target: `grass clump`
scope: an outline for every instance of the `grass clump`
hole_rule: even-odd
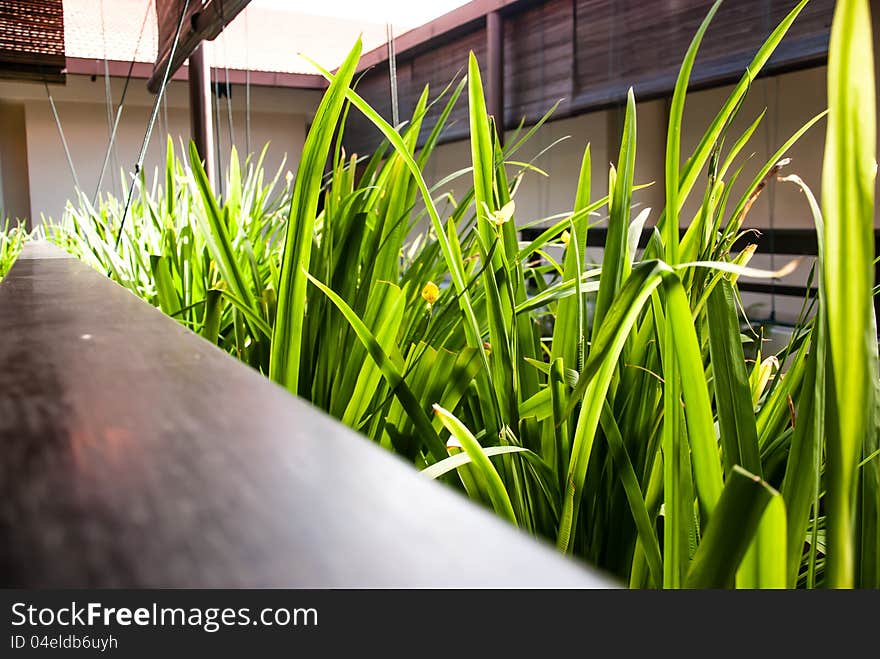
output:
[[[0,279],[2,279],[11,268],[21,250],[29,235],[24,223],[20,221],[13,223],[10,219],[6,219],[0,226]]]

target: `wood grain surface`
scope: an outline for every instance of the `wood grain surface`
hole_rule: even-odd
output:
[[[30,245],[0,287],[0,587],[611,587],[613,582],[508,526],[442,484],[430,482],[405,463],[239,363],[94,270],[46,245]]]

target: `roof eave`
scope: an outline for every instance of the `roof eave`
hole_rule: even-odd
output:
[[[227,69],[223,67],[212,67],[212,78],[233,84],[249,84],[255,86],[315,90],[324,90],[328,83],[321,75],[313,74],[251,70],[250,72],[242,69]],[[137,62],[133,63],[119,60],[107,60],[107,69],[111,77],[128,77],[131,68],[131,78],[148,80],[153,72],[153,62]],[[105,71],[105,60],[98,58],[67,57],[66,73],[70,74],[103,76]],[[188,80],[188,67],[184,65],[174,73],[173,80]]]
[[[425,48],[434,40],[459,32],[466,32],[484,22],[487,15],[495,11],[509,10],[515,5],[524,5],[532,0],[474,0],[420,26],[412,29],[394,38],[395,51],[397,56],[411,50]],[[388,60],[388,48],[386,43],[363,54],[358,67],[358,73]]]

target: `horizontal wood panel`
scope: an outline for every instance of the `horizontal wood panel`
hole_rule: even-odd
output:
[[[637,98],[652,98],[671,92],[681,62],[693,36],[713,3],[709,0],[657,0],[653,2],[634,0],[576,0],[576,69],[575,94],[571,102],[572,109],[613,104],[622,101],[629,86],[633,86]],[[706,33],[691,79],[692,86],[698,87],[729,82],[739,78],[766,38],[797,3],[792,0],[739,0],[723,3]],[[830,0],[813,0],[802,12],[766,68],[767,73],[799,65],[820,62],[826,55],[834,2]]]
[[[64,17],[62,0],[0,0],[0,77],[9,77],[57,80],[65,65]]]
[[[156,93],[167,70],[172,75],[182,66],[202,40],[212,40],[249,4],[250,0],[156,0],[158,35],[158,45],[157,58],[152,75],[148,82],[148,89]],[[180,34],[175,47],[175,40],[179,23],[181,27]]]
[[[442,484],[431,482],[398,458],[275,385],[79,261],[50,246],[31,243],[0,285],[0,535],[0,587],[476,587],[483,586],[608,587],[612,582],[521,533]]]
[[[712,4],[711,0],[549,0],[542,2],[520,2],[504,7],[504,102],[506,127],[511,128],[522,120],[532,124],[561,99],[556,118],[622,104],[630,85],[642,101],[671,94],[682,58],[692,38]],[[795,0],[737,0],[723,3],[706,35],[692,75],[692,88],[731,83],[739,78],[765,39],[796,4]],[[467,32],[449,32],[400,54],[397,71],[410,71],[398,80],[400,97],[413,101],[424,84],[430,82],[433,89],[441,88],[466,66],[468,50],[474,50],[483,65],[486,38],[484,22],[471,23]],[[826,58],[834,0],[813,0],[805,7],[765,69],[764,74],[821,64]],[[388,65],[384,62],[366,72],[358,88],[386,116],[390,116]],[[344,141],[349,151],[368,152],[378,144],[378,134],[358,118],[351,119]],[[462,99],[453,116],[458,121],[443,135],[446,142],[467,136],[466,99]],[[401,117],[405,117],[409,107],[401,102]]]
[[[555,101],[565,98],[571,99],[573,91],[572,63],[575,55],[574,32],[574,11],[573,2],[556,2],[542,3],[534,8],[505,18],[504,60],[505,102],[505,117],[516,124],[523,116],[533,122],[544,114]]]

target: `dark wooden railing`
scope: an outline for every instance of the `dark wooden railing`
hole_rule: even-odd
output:
[[[511,527],[442,484],[430,482],[408,465],[238,362],[84,264],[47,245],[30,244],[0,286],[0,585],[7,587],[548,587],[613,587],[613,582]]]

